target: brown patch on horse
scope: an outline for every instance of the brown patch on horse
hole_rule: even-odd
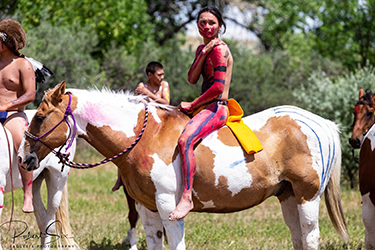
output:
[[[359,162],[359,177],[360,191],[362,196],[368,193],[370,193],[370,199],[375,206],[375,186],[374,182],[375,178],[375,152],[371,148],[371,140],[367,138],[366,138],[363,143],[360,151]]]
[[[262,139],[262,144],[264,148],[267,148],[267,152],[269,154],[269,159],[273,159],[276,161],[273,163],[279,167],[274,168],[279,170],[284,179],[292,184],[293,192],[295,195],[298,203],[301,204],[313,198],[319,189],[320,183],[318,174],[312,166],[312,157],[307,142],[307,137],[301,130],[300,126],[292,119],[288,116],[283,116],[281,117],[273,117],[268,120],[265,126],[260,129],[258,137]]]
[[[223,126],[218,132],[218,139],[226,145],[229,146],[240,146],[239,142],[238,141],[230,129],[226,126]]]

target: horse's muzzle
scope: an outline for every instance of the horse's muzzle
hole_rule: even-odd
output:
[[[349,138],[349,142],[353,149],[359,149],[361,145],[361,143],[359,139],[357,138],[355,139]]]
[[[32,171],[38,168],[39,167],[39,163],[37,155],[33,152],[25,157],[25,159],[21,159],[23,158],[19,156],[18,159],[19,163],[21,167],[22,168],[28,171]]]

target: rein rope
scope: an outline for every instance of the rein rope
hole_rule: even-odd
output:
[[[70,137],[72,129],[67,119],[68,115],[72,117],[74,123],[72,140],[70,140],[65,152],[70,148],[75,138],[76,132],[77,131],[76,122],[70,106],[71,104],[71,95],[72,94],[68,93],[69,97],[69,103],[64,115],[63,119],[56,125],[40,137],[36,137],[29,132],[25,130],[25,135],[31,138],[36,141],[38,141],[49,148],[59,159],[62,166],[61,172],[63,172],[65,164],[72,168],[79,169],[89,169],[104,164],[117,158],[121,156],[130,150],[138,143],[142,136],[145,130],[147,124],[148,118],[148,107],[145,102],[145,116],[143,126],[137,138],[133,142],[130,146],[123,151],[112,157],[108,158],[96,163],[77,163],[69,160],[69,153],[67,154],[61,153],[61,149],[63,148]],[[68,138],[65,142],[59,149],[58,152],[44,142],[39,140],[51,132],[59,125],[64,121],[67,123],[70,131]]]

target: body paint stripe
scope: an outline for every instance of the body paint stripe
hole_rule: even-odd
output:
[[[227,71],[227,66],[218,66],[214,68],[214,71],[225,72]]]
[[[225,84],[225,79],[214,79],[214,82],[219,82],[223,84]]]

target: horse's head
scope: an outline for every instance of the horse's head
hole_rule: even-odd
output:
[[[69,135],[68,126],[65,121],[67,110],[73,109],[75,108],[76,102],[74,105],[70,95],[65,94],[65,82],[63,81],[54,88],[46,92],[37,110],[35,115],[30,123],[24,145],[23,150],[20,150],[20,156],[19,160],[26,169],[30,171],[38,168],[39,162],[47,156],[52,150],[65,144]]]
[[[365,93],[362,87],[359,92],[359,100],[353,110],[354,117],[353,128],[352,134],[349,140],[350,145],[354,148],[360,148],[362,142],[365,135],[375,122],[374,112],[375,106],[375,94],[371,93]]]

